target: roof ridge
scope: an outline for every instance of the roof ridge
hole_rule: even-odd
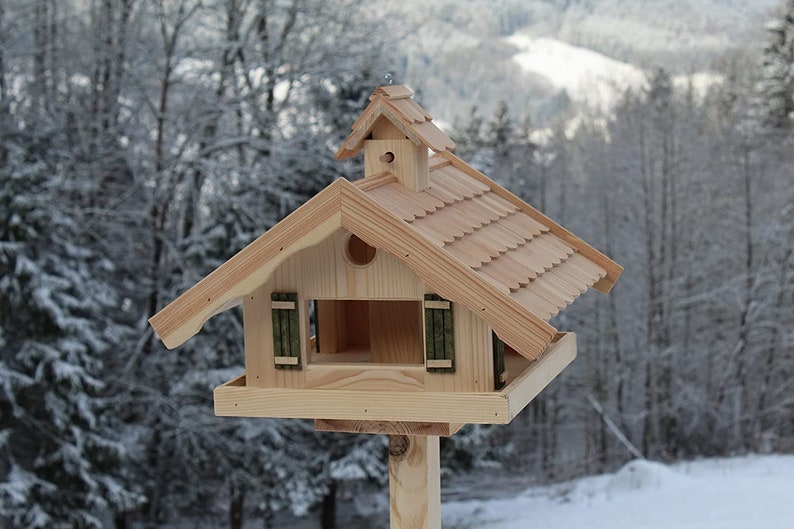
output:
[[[388,85],[384,86],[379,86],[374,90],[369,99],[372,101],[379,96],[384,97],[389,100],[394,100],[412,98],[413,93],[406,85]]]

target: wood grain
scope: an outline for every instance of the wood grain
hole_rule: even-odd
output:
[[[390,529],[441,529],[440,462],[439,436],[417,436],[391,435],[389,444]]]
[[[319,431],[351,433],[383,434],[390,435],[423,436],[431,435],[443,437],[450,437],[459,431],[465,425],[458,423],[406,422],[366,421],[353,421],[326,419],[315,419],[315,430]]]
[[[424,282],[430,290],[474,310],[493,327],[504,340],[529,358],[534,359],[539,356],[556,332],[553,327],[530,312],[499,290],[469,267],[429,241],[379,205],[352,184],[342,184],[342,222],[344,227],[355,233],[370,245],[387,250],[409,266]]]
[[[305,377],[305,387],[316,389],[341,389],[371,391],[403,391],[408,392],[425,391],[425,371],[424,366],[392,365],[379,365],[365,364],[361,365],[349,364],[315,364],[307,366]]]
[[[293,388],[267,388],[247,386],[245,374],[218,387],[214,390],[216,414],[220,416],[324,419],[364,421],[501,424],[507,424],[576,357],[576,339],[573,333],[560,333],[538,361],[531,362],[521,358],[512,359],[506,354],[508,376],[507,385],[502,390],[485,392],[409,390],[399,383],[396,390],[378,385],[374,380],[383,376],[381,367],[369,371],[363,370],[357,375],[341,370],[340,383],[344,384],[355,376],[362,376],[362,389],[334,388],[313,389]],[[411,373],[420,368],[393,366],[393,372]],[[434,380],[448,375],[426,375]],[[311,364],[307,369],[296,373],[312,372]],[[316,371],[320,376],[324,376],[322,371]]]
[[[341,226],[340,204],[340,190],[343,180],[337,180],[292,213],[286,219],[269,230],[167,306],[150,318],[149,322],[169,350],[177,347],[200,330],[204,322],[213,315],[239,303],[243,297],[264,283],[273,271],[286,257],[299,250],[313,245],[327,237]]]

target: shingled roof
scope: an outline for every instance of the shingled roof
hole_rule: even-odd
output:
[[[433,292],[468,308],[487,321],[505,343],[528,359],[537,360],[558,332],[547,321],[591,287],[605,293],[610,290],[622,272],[621,267],[571,233],[449,152],[455,144],[431,122],[431,118],[411,97],[411,91],[403,87],[380,87],[373,92],[370,104],[337,154],[340,159],[359,152],[378,120],[385,118],[416,144],[435,150],[429,164],[429,186],[421,191],[408,190],[389,171],[351,183],[340,178],[291,214],[149,320],[167,347],[174,348],[199,331],[206,319],[232,305],[267,281],[271,273],[289,256],[319,241],[343,227],[370,244],[393,254],[415,272]]]
[[[587,246],[547,218],[451,154],[447,153],[433,156],[430,163],[430,188],[421,192],[410,192],[386,173],[374,181],[361,181],[368,195],[434,244],[463,263],[502,292],[542,319],[547,321],[588,289],[603,279],[600,289],[609,290],[620,272],[613,263]]]
[[[371,103],[358,119],[352,126],[353,132],[343,143],[335,156],[341,160],[352,156],[359,152],[378,120],[383,118],[388,120],[417,145],[423,144],[435,152],[452,151],[455,147],[454,142],[442,131],[432,123],[432,117],[412,98],[413,92],[405,86],[386,86],[377,88],[369,98]]]

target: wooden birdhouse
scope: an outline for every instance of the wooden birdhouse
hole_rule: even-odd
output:
[[[438,436],[453,435],[464,423],[507,424],[576,357],[575,335],[555,330],[548,320],[590,288],[606,293],[612,288],[623,268],[452,154],[454,143],[440,130],[404,85],[376,88],[369,105],[336,155],[340,160],[364,151],[365,175],[359,181],[336,180],[149,320],[166,347],[175,348],[197,333],[207,318],[241,302],[244,316],[245,373],[215,389],[215,413],[224,416],[315,418],[317,429],[391,434],[392,527],[440,527],[438,511]],[[415,497],[426,498],[418,507]]]

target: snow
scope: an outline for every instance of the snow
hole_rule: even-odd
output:
[[[737,529],[741,528],[794,529],[794,456],[775,456],[752,456],[724,459],[714,459],[668,465],[642,460],[631,461],[616,473],[581,479],[553,486],[531,488],[515,497],[493,500],[450,502],[444,504],[442,510],[445,526],[460,528],[506,529],[534,527],[556,527],[570,529]]]
[[[609,110],[625,90],[644,87],[647,71],[630,64],[614,59],[590,49],[572,45],[557,39],[545,37],[534,38],[524,34],[515,34],[504,39],[519,50],[511,59],[526,72],[545,77],[555,88],[563,90],[576,102],[585,104],[600,110]],[[707,72],[695,72],[690,76],[677,76],[673,79],[677,86],[684,87],[691,81],[695,94],[703,95],[709,86],[720,80],[720,76]]]
[[[597,105],[611,102],[614,95],[628,88],[641,85],[644,80],[643,71],[629,64],[615,60],[592,50],[571,45],[553,38],[544,37],[533,38],[526,35],[516,34],[505,39],[520,51],[512,58],[524,71],[545,77],[557,88],[565,89],[571,98],[580,102],[589,102]]]

